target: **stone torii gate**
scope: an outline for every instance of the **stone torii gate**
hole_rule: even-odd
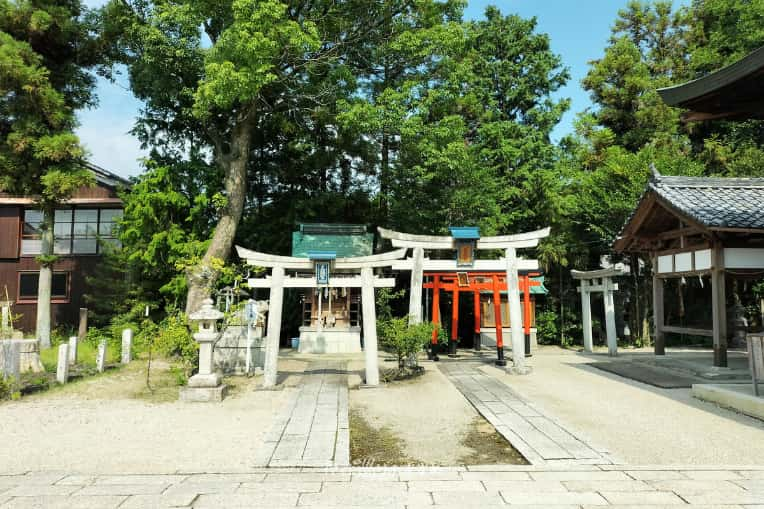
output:
[[[536,247],[541,239],[549,236],[550,228],[512,235],[484,237],[480,237],[476,228],[464,227],[452,228],[452,236],[437,236],[408,234],[385,229],[380,227],[378,231],[382,237],[391,241],[393,247],[408,249],[412,247],[412,257],[396,263],[393,268],[411,271],[411,287],[409,312],[413,323],[422,322],[422,287],[424,271],[435,263],[442,267],[441,261],[425,259],[423,250],[458,250],[456,260],[450,261],[448,268],[454,271],[467,271],[485,261],[472,259],[470,264],[460,263],[461,255],[460,248],[471,246],[473,250],[504,250],[503,268],[506,273],[506,283],[508,296],[512,343],[513,361],[512,373],[525,374],[530,371],[525,364],[525,341],[522,324],[518,269],[522,263],[530,261],[518,259],[517,249]],[[501,330],[497,328],[497,365],[505,365]],[[460,235],[460,230],[470,232],[470,235]],[[536,260],[530,262],[538,269]]]
[[[372,386],[379,385],[377,333],[374,289],[381,287],[394,288],[395,278],[382,278],[374,275],[374,268],[391,267],[394,261],[404,257],[407,249],[401,249],[386,253],[368,256],[335,259],[331,262],[332,270],[343,270],[347,272],[328,277],[328,283],[320,284],[316,276],[307,277],[296,274],[287,277],[286,271],[315,271],[315,259],[273,255],[254,251],[237,246],[237,254],[250,265],[271,269],[271,275],[263,278],[249,278],[248,283],[251,288],[270,288],[270,295],[264,366],[264,387],[274,387],[277,382],[278,361],[284,288],[317,288],[321,287],[356,288],[360,287],[362,292],[361,297],[365,364],[366,384]]]
[[[591,308],[590,294],[594,292],[602,292],[604,301],[608,355],[617,356],[617,336],[615,320],[615,310],[613,293],[618,290],[618,283],[613,283],[612,278],[623,275],[623,271],[615,267],[611,267],[603,269],[588,271],[571,270],[572,278],[581,282],[578,290],[581,295],[584,342],[584,350],[590,354],[593,350]]]

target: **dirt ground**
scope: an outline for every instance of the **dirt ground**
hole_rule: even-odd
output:
[[[178,387],[172,384],[172,376],[161,361],[152,372],[153,393],[146,388],[145,361],[138,361],[119,371],[77,382],[13,402],[0,404],[0,420],[4,446],[0,448],[0,463],[4,474],[37,470],[55,470],[71,472],[129,473],[134,472],[154,473],[183,472],[242,471],[251,469],[255,453],[286,400],[284,391],[254,391],[260,377],[234,379],[230,396],[220,404],[208,405],[178,402]],[[281,365],[289,384],[295,384],[304,363],[286,361]]]
[[[435,465],[443,466],[469,464],[495,464],[523,463],[524,459],[511,446],[488,422],[484,420],[461,394],[431,362],[424,362],[425,372],[422,376],[410,380],[391,383],[372,389],[363,388],[350,391],[351,427],[351,459],[359,464],[378,465],[396,464]],[[396,363],[381,356],[380,368],[393,368]],[[350,369],[362,370],[363,364],[351,363]],[[360,381],[360,377],[350,377],[351,388]],[[385,453],[381,452],[380,445],[384,445]],[[360,440],[358,434],[363,434],[364,438]]]

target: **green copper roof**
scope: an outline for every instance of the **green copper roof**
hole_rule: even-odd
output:
[[[454,239],[463,240],[475,240],[480,239],[480,233],[478,227],[463,226],[452,226],[448,228],[450,229],[451,235]]]
[[[310,253],[323,252],[329,252],[336,253],[336,258],[343,258],[372,255],[374,234],[366,233],[367,229],[362,225],[324,224],[301,224],[298,231],[293,232],[292,239],[292,257],[310,258]]]

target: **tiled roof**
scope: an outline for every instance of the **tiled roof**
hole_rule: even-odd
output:
[[[679,211],[709,228],[731,228],[764,229],[764,178],[726,178],[680,177],[655,175],[648,187]]]

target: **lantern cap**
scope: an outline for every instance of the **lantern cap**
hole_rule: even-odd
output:
[[[189,319],[194,321],[217,320],[224,318],[224,313],[215,308],[213,304],[213,300],[208,298],[203,301],[200,309],[193,313],[189,315]]]

